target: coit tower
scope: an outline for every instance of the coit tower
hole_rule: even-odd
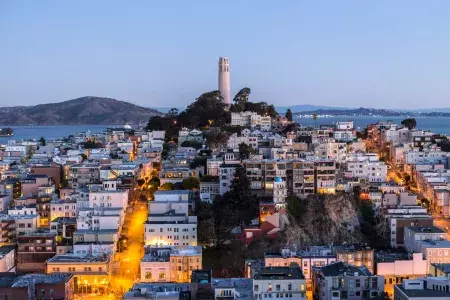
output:
[[[219,90],[223,98],[223,100],[227,107],[231,106],[230,91],[230,78],[229,65],[229,61],[227,57],[220,57],[219,61],[218,82]]]

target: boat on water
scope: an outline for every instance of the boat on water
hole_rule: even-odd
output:
[[[14,135],[14,129],[12,128],[0,128],[0,137],[9,137]]]

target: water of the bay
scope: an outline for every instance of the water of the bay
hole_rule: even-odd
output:
[[[14,129],[14,137],[0,137],[0,144],[6,144],[8,140],[13,139],[19,141],[23,139],[38,139],[43,136],[45,139],[50,140],[68,136],[80,132],[85,132],[89,130],[93,133],[101,133],[109,127],[119,127],[121,126],[99,125],[77,125],[55,126],[10,126],[5,125],[0,127],[1,128],[10,127]],[[319,117],[317,120],[317,125],[328,124],[333,124],[339,121],[355,121],[355,128],[362,129],[369,124],[375,123],[379,121],[392,121],[399,124],[406,117],[379,117],[357,116],[348,116],[344,117]],[[417,128],[426,130],[430,130],[437,133],[446,134],[450,134],[450,117],[416,117],[417,123]],[[306,126],[315,124],[315,121],[311,118],[295,118],[295,121]]]
[[[363,130],[367,125],[382,121],[392,121],[395,123],[400,124],[402,120],[407,117],[381,117],[359,116],[347,116],[345,117],[325,117],[316,119],[317,125],[324,125],[333,124],[339,121],[354,121],[355,128]],[[429,130],[436,133],[445,134],[450,134],[450,117],[415,117],[417,124],[417,129]],[[294,122],[295,121],[305,126],[311,125],[312,127],[315,123],[314,119],[310,118],[295,118]]]
[[[93,133],[98,133],[102,132],[107,128],[113,126],[103,125],[78,125],[56,126],[9,126],[5,125],[0,127],[3,128],[9,127],[14,129],[14,136],[10,137],[0,137],[0,144],[6,144],[8,140],[15,140],[20,141],[24,139],[28,140],[31,139],[40,139],[41,136],[48,140],[59,139],[57,138],[65,137],[81,132],[86,132],[89,130]]]

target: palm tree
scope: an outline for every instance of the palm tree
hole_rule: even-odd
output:
[[[317,122],[318,116],[315,112],[313,115],[313,118],[315,122],[315,127],[317,127]]]

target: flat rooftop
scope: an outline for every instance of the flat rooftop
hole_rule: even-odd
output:
[[[47,260],[48,265],[49,264],[57,264],[72,263],[77,264],[96,263],[101,263],[109,261],[109,257],[97,256],[78,256],[70,254],[65,254],[67,255],[56,255],[53,257]]]
[[[305,278],[300,268],[298,267],[264,267],[260,272],[256,273],[253,277],[254,280],[279,280],[290,279],[288,280],[297,279],[303,279]]]
[[[445,231],[435,226],[422,226],[424,227],[419,226],[416,226],[412,227],[406,227],[413,232],[418,233],[436,233],[441,234],[445,233]]]
[[[346,276],[355,276],[356,273],[357,275],[358,276],[372,276],[372,273],[367,269],[364,267],[358,267],[345,263],[341,262],[337,262],[325,266],[320,269],[320,272],[326,277],[333,277],[342,275]]]
[[[433,263],[432,265],[437,269],[445,273],[450,274],[450,263]]]
[[[62,282],[66,282],[70,280],[73,276],[73,274],[69,273],[54,273],[52,274],[27,274],[20,277],[12,284],[12,287],[16,288],[21,287],[28,287],[31,281],[32,282],[36,284],[56,284]]]
[[[76,224],[77,220],[76,222],[76,217],[58,217],[56,218],[52,221],[49,223],[72,223]]]
[[[190,191],[188,190],[159,190],[154,193],[155,197],[157,195],[178,195],[189,194]]]
[[[418,243],[423,244],[423,247],[430,248],[450,248],[450,241],[446,240],[432,241],[434,240],[419,240]]]
[[[75,236],[77,234],[111,234],[118,233],[118,230],[116,229],[106,229],[98,230],[82,229],[78,229],[74,232]]]
[[[439,298],[444,298],[450,299],[450,292],[439,291],[435,290],[427,289],[406,289],[404,288],[400,285],[396,285],[396,287],[395,288],[399,290],[404,294],[410,298],[420,298],[424,299]]]

